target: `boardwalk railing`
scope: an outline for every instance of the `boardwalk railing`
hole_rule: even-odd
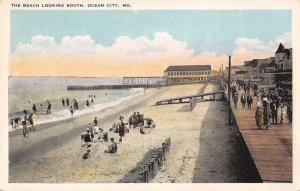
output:
[[[164,162],[166,159],[166,155],[169,151],[171,144],[171,138],[167,138],[162,144],[160,148],[150,150],[149,153],[146,154],[146,158],[141,162],[132,170],[131,169],[131,173],[127,174],[120,182],[127,183],[147,183],[151,182],[162,166]]]
[[[179,97],[166,99],[157,101],[156,104],[157,105],[169,104],[180,103],[190,103],[190,100],[193,98],[199,98],[203,99],[206,96],[213,96],[213,100],[215,101],[216,99],[216,95],[217,95],[221,94],[222,96],[221,100],[223,101],[224,99],[224,92],[222,91],[217,91],[215,92],[205,93],[194,95]]]

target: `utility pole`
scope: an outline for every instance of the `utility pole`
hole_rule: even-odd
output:
[[[229,54],[229,60],[228,75],[228,80],[227,84],[228,92],[228,103],[229,119],[229,125],[233,124],[232,123],[231,120],[232,122],[231,117],[231,108],[230,104],[231,98],[231,88],[230,83],[231,77],[230,79],[231,73],[231,57]]]

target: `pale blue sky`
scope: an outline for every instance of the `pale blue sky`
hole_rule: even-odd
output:
[[[58,44],[64,36],[89,35],[98,43],[107,46],[111,45],[117,37],[125,35],[134,38],[141,36],[146,36],[152,40],[154,32],[167,32],[177,40],[188,42],[188,48],[194,49],[197,53],[207,51],[212,51],[219,54],[230,53],[234,50],[235,46],[234,41],[238,38],[258,38],[263,41],[267,41],[274,40],[277,36],[287,32],[291,32],[291,19],[292,15],[290,10],[254,10],[243,11],[208,10],[168,10],[150,11],[146,10],[140,11],[112,11],[108,10],[104,11],[70,11],[41,11],[39,10],[35,11],[11,10],[11,49],[14,53],[16,46],[19,42],[24,43],[31,41],[32,36],[40,34],[54,37]]]

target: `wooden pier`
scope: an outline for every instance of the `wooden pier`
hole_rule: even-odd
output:
[[[94,85],[90,86],[82,85],[75,85],[67,86],[67,90],[93,90],[112,89],[121,89],[140,88],[157,88],[165,86],[165,78],[163,77],[151,77],[141,76],[139,77],[123,77],[122,82],[121,80],[120,84],[108,85]]]
[[[165,79],[166,78],[157,76],[155,77],[149,77],[142,76],[138,77],[123,77],[123,85],[142,85],[151,86],[160,84],[165,85]]]
[[[256,130],[255,114],[256,106],[257,108],[256,97],[253,103],[252,109],[242,108],[239,98],[238,106],[236,110],[231,99],[231,108],[235,118],[238,127],[248,148],[251,155],[256,166],[263,181],[264,182],[292,182],[293,178],[292,169],[292,124],[286,121],[281,124],[271,124],[268,130]],[[280,121],[278,118],[278,122]]]
[[[171,104],[182,103],[190,103],[190,100],[194,98],[200,98],[202,99],[207,96],[213,96],[213,101],[222,100],[223,102],[224,98],[224,92],[222,91],[217,91],[215,92],[205,93],[194,95],[179,97],[166,99],[157,101],[156,104],[157,105]],[[222,95],[222,98],[220,99],[216,99],[216,95]]]

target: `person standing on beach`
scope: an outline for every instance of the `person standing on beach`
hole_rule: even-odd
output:
[[[65,106],[65,102],[64,98],[62,98],[62,102],[63,108]]]
[[[89,100],[87,100],[86,103],[87,107],[89,107]]]
[[[32,109],[34,114],[38,114],[37,113],[36,105],[34,103]]]
[[[51,112],[51,104],[49,100],[47,100],[48,104],[47,109],[47,114],[50,114]]]
[[[69,106],[69,98],[66,98],[66,105]]]
[[[94,126],[98,126],[98,121],[97,117],[95,117],[93,123],[94,121]]]
[[[17,117],[15,118],[14,119],[14,127],[15,129],[18,128],[19,124],[19,119],[21,119]]]
[[[73,99],[73,107],[75,111],[76,109],[76,101],[77,100]]]
[[[121,116],[119,119],[120,120],[119,129],[119,134],[120,138],[119,139],[119,143],[122,143],[122,139],[125,135],[126,129],[125,123],[122,121],[124,121],[124,117]]]
[[[30,130],[36,131],[35,130],[33,119],[33,113],[31,113],[28,118],[28,120],[31,126],[30,125]]]
[[[28,133],[27,128],[27,123],[26,125],[27,117],[27,111],[25,110],[23,110],[24,115],[23,116],[21,120],[22,126],[23,137],[25,138],[27,133]]]
[[[80,109],[79,108],[77,100],[75,100],[75,101],[76,110]]]
[[[135,111],[132,116],[132,120],[133,128],[136,128],[137,126],[137,122],[138,118],[137,120],[137,115]]]
[[[74,110],[72,106],[70,108],[71,116],[73,116]]]
[[[88,129],[90,129],[91,138],[93,139],[94,137],[93,128],[90,122],[88,125]]]

